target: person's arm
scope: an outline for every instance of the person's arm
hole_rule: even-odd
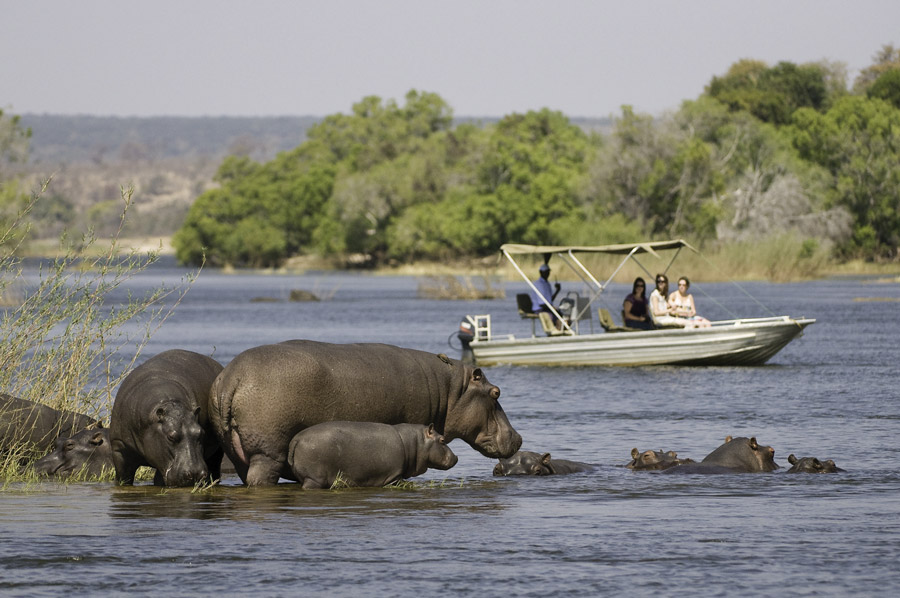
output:
[[[623,303],[624,311],[624,320],[635,320],[639,319],[633,315],[631,311],[633,303],[627,299]]]
[[[687,295],[688,302],[687,317],[691,317],[696,316],[696,310],[692,294]]]
[[[554,289],[555,289],[553,294],[551,297],[551,302],[554,301],[561,289],[561,284],[557,281],[554,285]]]

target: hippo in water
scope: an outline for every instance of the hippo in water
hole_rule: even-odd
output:
[[[14,397],[0,392],[0,457],[12,451],[25,458],[43,454],[53,447],[58,437],[68,438],[82,430],[96,423],[95,419],[72,411],[55,409],[42,404]]]
[[[552,458],[550,453],[540,453],[529,451],[518,451],[509,458],[501,459],[493,469],[493,476],[506,476],[529,475],[543,476],[576,473],[596,469],[596,465],[570,460]]]
[[[34,469],[36,474],[60,477],[67,477],[73,475],[83,475],[89,478],[96,478],[114,469],[109,439],[109,431],[98,424],[81,431],[70,438],[60,437],[56,440],[56,446],[52,452],[35,462]]]
[[[399,424],[393,425],[369,422],[325,422],[302,430],[293,438],[289,446],[288,460],[295,477],[304,489],[330,488],[339,476],[351,487],[381,487],[403,479],[423,474],[429,468],[448,470],[459,460],[446,444],[444,437],[436,432],[433,424]]]
[[[657,451],[651,450],[641,451],[634,447],[631,452],[632,459],[625,467],[636,471],[653,470],[662,470],[679,465],[696,462],[691,459],[679,459],[675,451],[670,451],[664,452],[661,450]]]
[[[249,485],[274,485],[280,478],[296,479],[288,461],[289,444],[296,434],[305,428],[328,421],[366,421],[389,424],[408,423],[431,425],[448,441],[459,437],[485,456],[499,458],[512,455],[521,446],[521,438],[510,424],[499,402],[500,389],[490,383],[480,369],[440,355],[382,344],[333,344],[301,340],[294,340],[249,349],[235,357],[215,380],[210,396],[210,418],[218,439],[242,480]]]
[[[769,472],[779,468],[774,459],[774,449],[769,446],[759,445],[755,437],[742,437],[734,438],[727,436],[724,443],[708,455],[700,463],[689,463],[666,469],[664,473],[744,473]]]
[[[786,473],[830,473],[845,472],[842,468],[837,467],[833,460],[829,460],[821,461],[814,457],[809,457],[797,458],[794,454],[790,454],[787,459],[792,466]]]
[[[117,482],[132,485],[137,467],[148,466],[156,469],[154,484],[167,486],[191,486],[206,480],[219,478],[222,451],[208,426],[207,407],[210,387],[223,366],[207,356],[185,350],[169,350],[152,357],[129,373],[118,390],[112,410],[109,434]]]

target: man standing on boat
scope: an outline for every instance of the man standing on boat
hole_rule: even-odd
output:
[[[546,312],[551,313],[555,325],[558,320],[549,307],[553,303],[562,286],[557,281],[554,285],[555,290],[551,293],[551,287],[548,279],[551,271],[549,264],[545,263],[539,267],[539,278],[534,281],[534,285],[540,294],[536,294],[531,291],[532,309],[533,313]]]

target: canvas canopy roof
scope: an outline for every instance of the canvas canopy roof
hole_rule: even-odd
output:
[[[500,250],[509,255],[528,255],[562,253],[600,253],[620,255],[647,253],[654,254],[658,251],[670,250],[684,248],[697,252],[690,244],[680,238],[676,240],[597,246],[547,246],[516,244],[503,244]]]

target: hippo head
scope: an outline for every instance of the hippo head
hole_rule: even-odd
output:
[[[794,454],[789,454],[788,461],[792,466],[786,473],[830,473],[843,472],[844,470],[836,466],[833,460],[821,461],[814,457],[809,457],[797,458]]]
[[[498,464],[493,468],[493,476],[535,475],[539,476],[552,474],[551,459],[550,453],[541,454],[536,452],[528,451],[519,451],[510,457],[499,460]]]
[[[703,459],[703,463],[717,465],[743,472],[766,472],[773,471],[779,468],[774,459],[775,450],[770,446],[759,445],[755,437],[742,437],[734,438],[727,436],[724,443]]]
[[[199,406],[190,411],[180,403],[169,402],[157,406],[150,414],[150,426],[144,431],[143,442],[146,459],[157,472],[157,478],[166,486],[192,486],[205,480],[210,476],[204,458],[204,431],[199,422],[201,411]]]
[[[689,459],[678,459],[676,451],[666,451],[668,452],[648,450],[641,452],[637,448],[633,448],[631,452],[632,461],[627,464],[626,467],[635,470],[661,470],[692,461]]]
[[[424,429],[424,451],[427,467],[443,470],[448,470],[457,464],[458,458],[446,443],[445,437],[436,431],[432,423]]]
[[[34,468],[36,474],[41,475],[64,477],[76,474],[81,474],[91,477],[99,477],[106,471],[113,471],[112,453],[110,446],[108,429],[104,429],[98,421],[70,438],[60,437],[56,439],[54,450],[36,462]]]
[[[500,396],[500,389],[489,382],[481,369],[463,366],[465,378],[459,396],[450,400],[447,411],[444,433],[448,441],[454,438],[461,438],[481,454],[491,458],[506,458],[514,454],[521,447],[522,439],[509,422],[498,400]]]

